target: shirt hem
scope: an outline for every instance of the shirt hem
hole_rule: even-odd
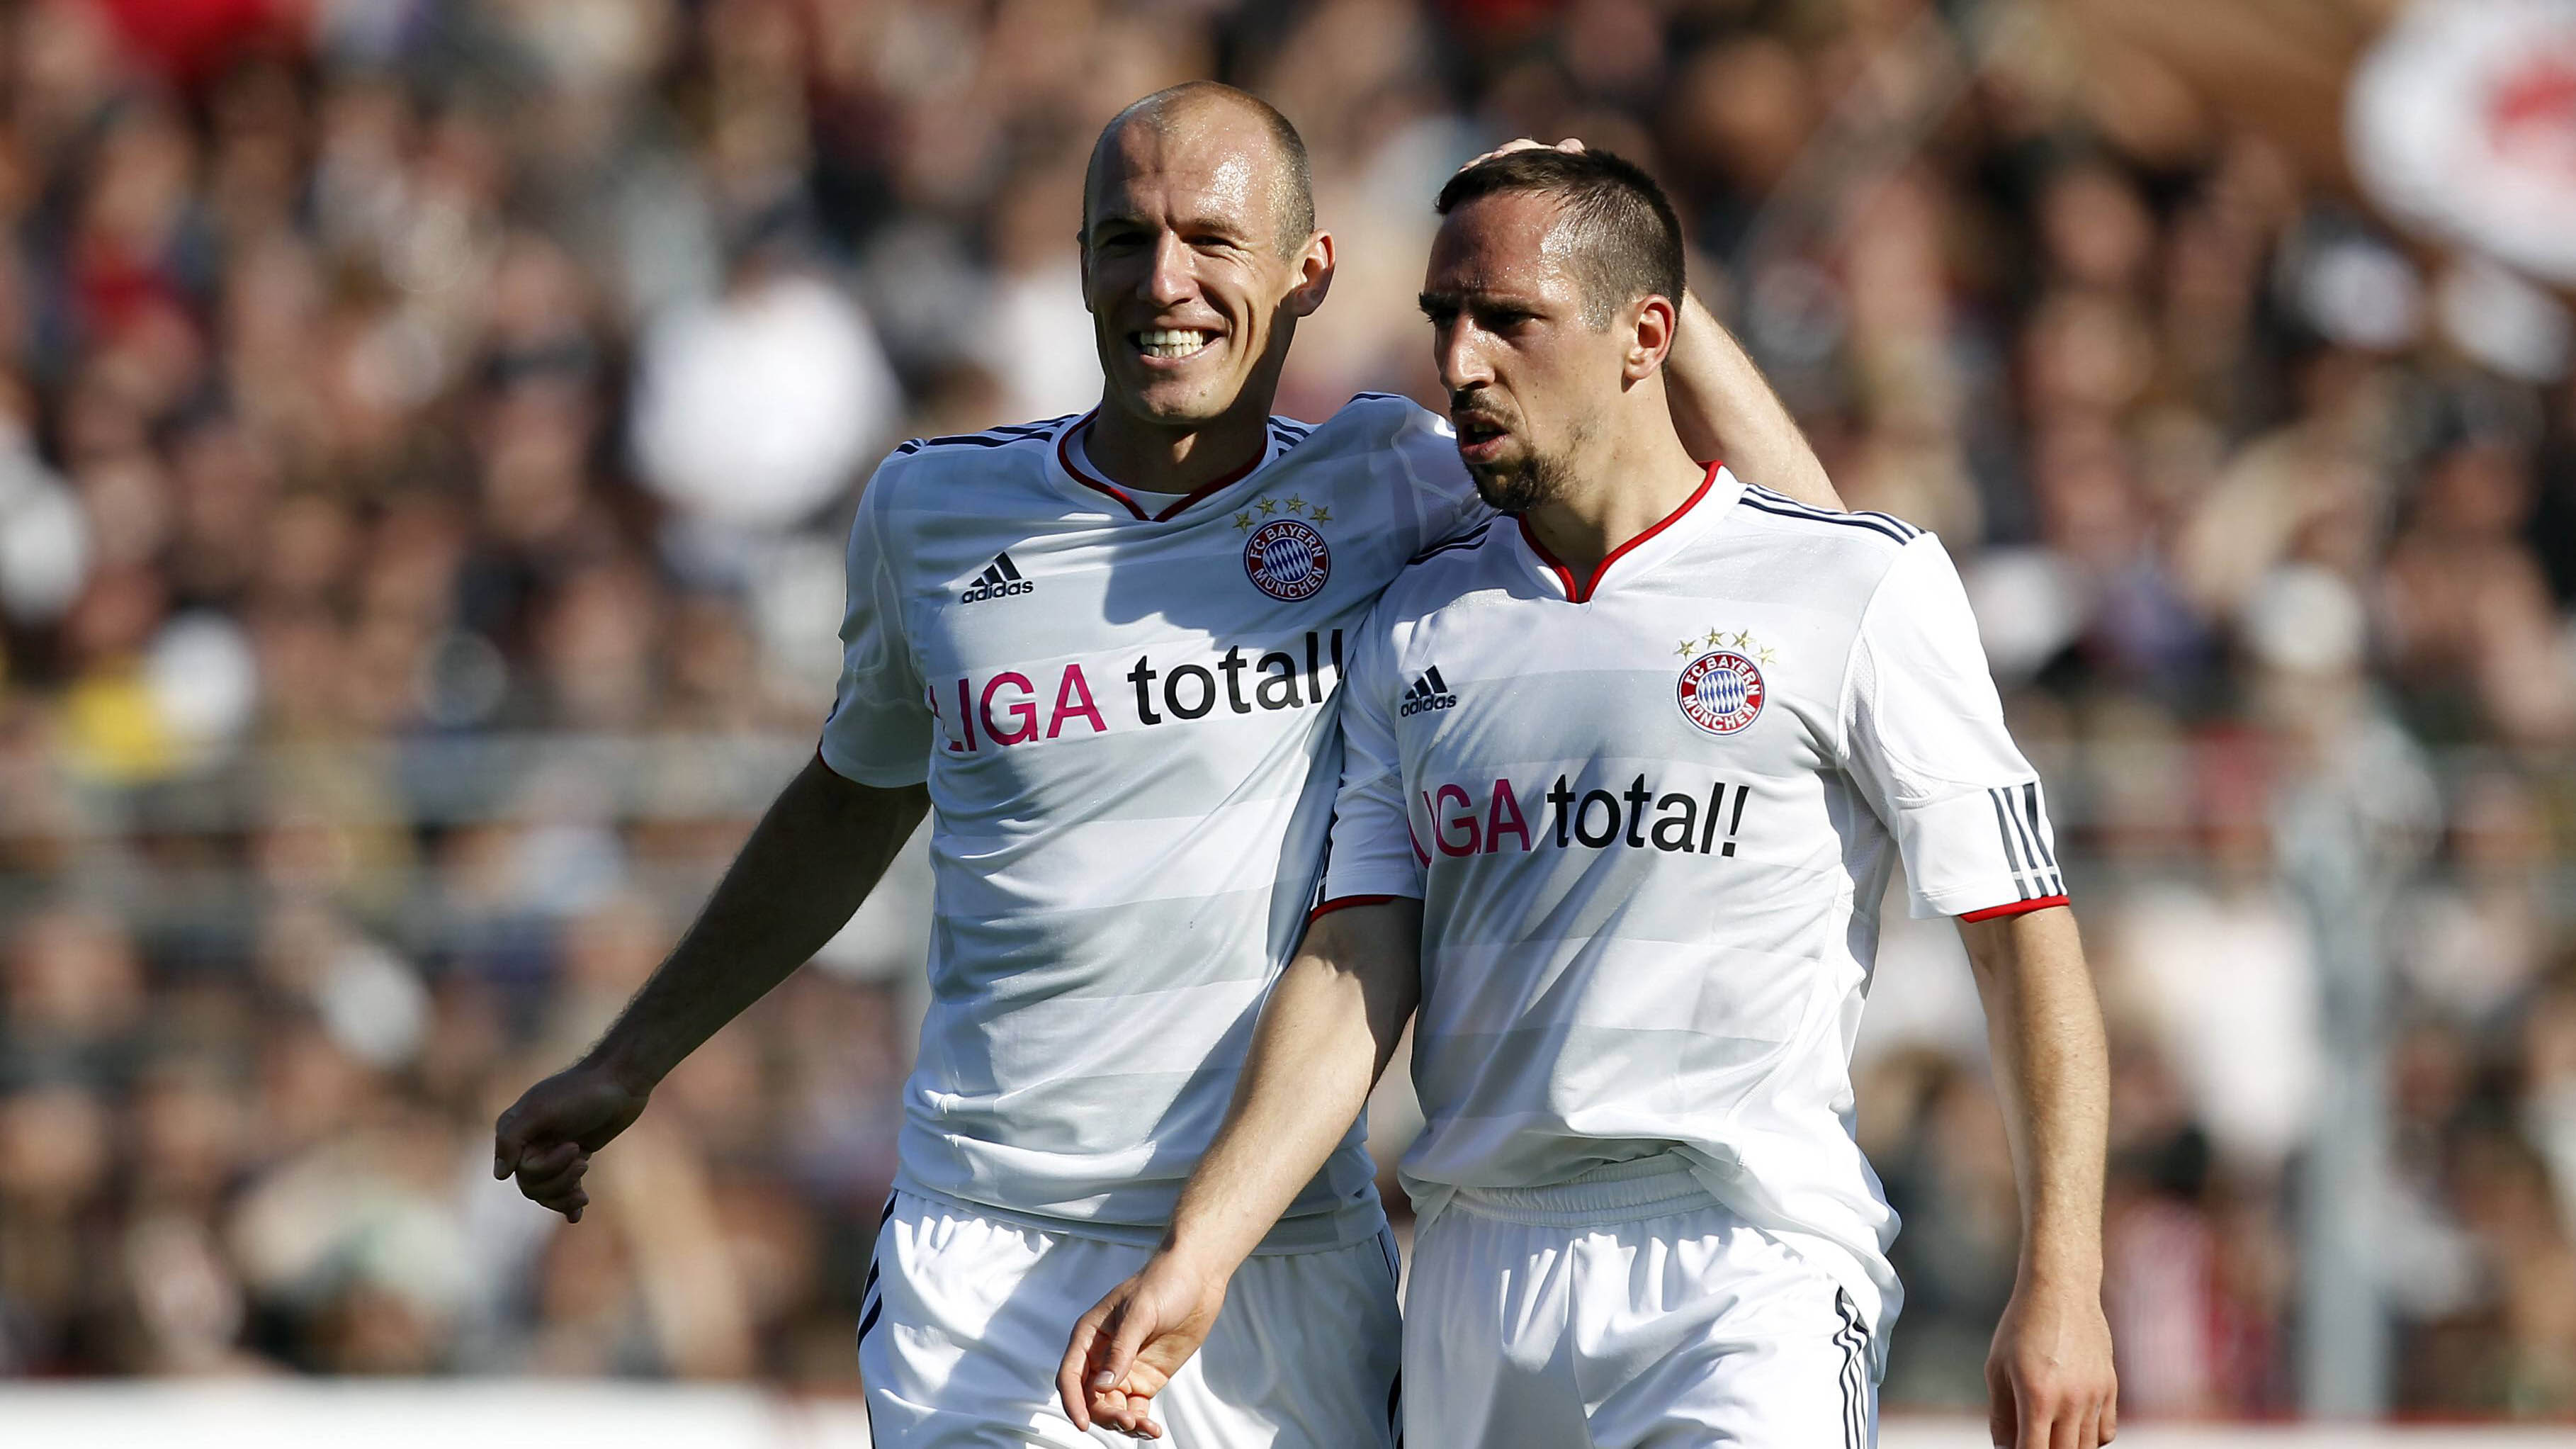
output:
[[[2007,903],[1962,913],[1958,917],[1959,921],[1972,923],[2018,915],[2042,909],[2070,905],[2069,897],[2063,893]]]
[[[1324,916],[1346,908],[1387,903],[1392,901],[1420,899],[1410,895],[1387,893],[1355,894],[1333,898],[1319,903],[1308,912],[1307,919],[1309,925]]]
[[[818,746],[817,757],[835,774],[850,782],[878,789],[892,789],[927,783],[927,760],[918,766],[864,767],[844,759],[836,759],[834,750],[826,743]]]
[[[957,1212],[1044,1233],[1149,1249],[1160,1243],[1168,1225],[1117,1223],[1067,1217],[986,1203],[924,1185],[912,1173],[899,1171],[893,1186],[896,1192],[913,1196]],[[1286,1256],[1335,1251],[1370,1241],[1388,1226],[1383,1209],[1373,1190],[1364,1201],[1280,1220],[1252,1250],[1252,1256]]]

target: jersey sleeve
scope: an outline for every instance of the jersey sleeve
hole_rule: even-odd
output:
[[[1443,543],[1498,516],[1482,500],[1457,453],[1454,430],[1446,419],[1407,400],[1391,399],[1403,409],[1391,440],[1392,450],[1410,480],[1418,511],[1418,532],[1413,544],[1415,552]]]
[[[2067,903],[2041,783],[2008,734],[1973,616],[1956,570],[1936,537],[1926,533],[1908,542],[1864,609],[1844,688],[1845,766],[1894,839],[1906,870],[1912,914],[1976,920]]]
[[[1423,860],[1412,835],[1393,724],[1397,690],[1392,642],[1381,619],[1383,605],[1362,630],[1340,697],[1339,722],[1343,762],[1316,916],[1342,907],[1424,895]]]
[[[934,725],[924,685],[915,669],[904,630],[898,586],[888,555],[900,546],[886,537],[891,468],[881,465],[862,498],[850,535],[846,560],[847,600],[841,632],[843,658],[835,702],[823,730],[819,753],[827,767],[854,782],[884,788],[921,783],[926,779]]]

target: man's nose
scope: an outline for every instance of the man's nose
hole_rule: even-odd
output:
[[[1444,386],[1454,395],[1491,383],[1493,377],[1477,332],[1471,327],[1454,323],[1438,330],[1435,336],[1435,358]]]
[[[1143,295],[1158,306],[1169,306],[1188,299],[1195,294],[1194,253],[1175,233],[1166,230],[1157,238],[1151,264],[1143,280]]]

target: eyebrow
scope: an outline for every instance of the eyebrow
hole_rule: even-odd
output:
[[[1470,287],[1452,290],[1424,290],[1417,295],[1418,306],[1426,313],[1439,309],[1462,311],[1481,307],[1489,310],[1514,312],[1534,316],[1543,314],[1546,304],[1542,298],[1523,292]]]
[[[1174,219],[1171,224],[1174,230],[1186,233],[1212,233],[1233,241],[1245,241],[1253,238],[1254,232],[1240,220],[1216,215],[1193,215]],[[1100,212],[1092,218],[1088,232],[1095,234],[1110,227],[1125,225],[1158,230],[1162,223],[1157,219],[1135,212]]]

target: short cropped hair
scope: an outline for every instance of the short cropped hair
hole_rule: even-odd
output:
[[[1300,134],[1280,111],[1251,93],[1215,81],[1195,80],[1162,89],[1126,107],[1104,127],[1097,140],[1085,176],[1085,223],[1087,232],[1091,199],[1111,137],[1132,120],[1167,128],[1183,113],[1207,105],[1231,104],[1249,112],[1265,129],[1280,167],[1274,183],[1278,245],[1282,255],[1295,256],[1315,230],[1316,220],[1309,154]]]
[[[1584,318],[1593,328],[1607,328],[1616,309],[1643,296],[1659,295],[1679,303],[1685,288],[1684,248],[1678,215],[1664,192],[1642,168],[1612,152],[1596,149],[1570,151],[1544,147],[1521,149],[1479,162],[1453,175],[1436,198],[1435,209],[1442,217],[1477,199],[1496,194],[1527,193],[1556,198],[1573,243],[1572,264],[1584,294]]]

